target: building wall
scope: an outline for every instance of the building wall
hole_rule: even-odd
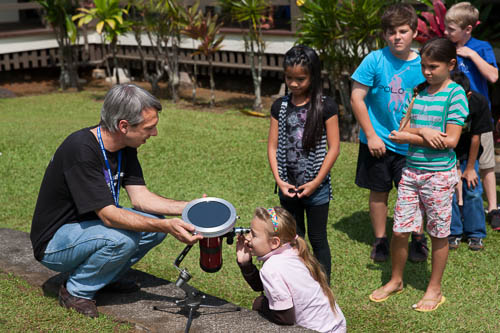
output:
[[[11,9],[2,9],[4,10],[0,10],[0,23],[7,23],[18,22],[19,20],[19,10]],[[17,3],[17,0],[1,0],[1,4],[4,5],[8,5]]]

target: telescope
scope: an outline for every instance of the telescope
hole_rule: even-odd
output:
[[[233,244],[234,238],[238,235],[250,233],[251,229],[243,227],[234,227],[236,220],[239,218],[233,205],[227,201],[223,199],[211,197],[207,197],[193,200],[187,204],[182,213],[182,219],[186,222],[193,224],[195,227],[195,233],[202,234],[204,238],[199,241],[200,247],[200,266],[202,270],[209,273],[213,273],[219,271],[222,266],[222,250],[223,238],[226,238],[227,244]],[[188,311],[188,321],[186,326],[185,333],[189,332],[194,312],[200,307],[205,307],[212,308],[218,306],[206,305],[201,303],[205,296],[186,283],[193,277],[186,269],[181,269],[180,265],[182,261],[191,249],[193,245],[187,245],[174,261],[174,266],[179,272],[179,276],[174,284],[185,292],[185,298],[175,301],[176,306]],[[153,309],[158,310],[163,310],[172,306],[159,307],[155,306]],[[239,306],[231,311],[240,311]]]
[[[232,244],[236,235],[250,233],[250,228],[234,227],[236,220],[239,218],[233,205],[227,201],[223,199],[211,197],[207,197],[193,200],[187,204],[182,213],[182,219],[186,222],[193,224],[195,227],[195,232],[203,235],[204,238],[199,242],[200,246],[200,266],[204,272],[213,273],[219,271],[222,266],[222,246],[224,236],[227,240],[227,244]]]

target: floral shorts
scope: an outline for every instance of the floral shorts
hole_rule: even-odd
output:
[[[421,228],[424,214],[427,218],[427,231],[432,237],[441,238],[445,238],[450,234],[450,230],[452,209],[452,201],[455,187],[458,182],[458,177],[456,168],[446,171],[427,171],[407,167],[403,169],[402,177],[398,189],[398,196],[394,214],[394,222],[393,231],[402,233],[409,232],[421,232]]]

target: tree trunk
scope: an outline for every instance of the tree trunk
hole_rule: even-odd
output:
[[[254,89],[255,98],[254,101],[253,110],[257,111],[261,111],[262,107],[260,92],[260,84],[258,79],[257,70],[255,67],[255,53],[254,42],[255,42],[252,38],[249,43],[250,47],[250,66],[252,78]]]
[[[197,82],[197,64],[196,60],[195,60],[193,68],[193,74],[191,79],[192,81],[192,96],[193,104],[196,104]]]
[[[262,61],[263,49],[263,45],[260,41],[257,45],[258,47],[258,51],[257,58],[258,62],[257,67],[257,85],[255,89],[255,102],[254,109],[260,111],[262,111],[263,106],[262,103],[261,93],[262,75]],[[259,34],[261,34],[260,29],[259,30]],[[259,41],[260,40],[262,36],[260,36]]]
[[[197,76],[197,62],[196,55],[192,55],[193,61],[194,59],[193,70],[193,74],[191,75],[192,87],[192,103],[195,104],[196,104],[196,100]],[[193,45],[193,49],[195,49],[194,39],[192,45]]]
[[[173,103],[178,103],[178,94],[179,76],[178,57],[178,53],[177,42],[173,40],[172,45],[170,52],[167,47],[168,61],[168,73],[169,77],[168,79],[169,87],[171,98]],[[165,45],[169,45],[166,42]]]
[[[215,94],[214,92],[215,88],[215,84],[213,76],[213,69],[212,60],[213,56],[212,54],[208,56],[209,69],[210,85],[211,94],[210,97],[210,107],[214,107],[215,105]]]
[[[100,37],[101,41],[101,48],[102,58],[105,63],[106,68],[108,73],[107,77],[112,77],[112,73],[110,69],[109,62],[106,50],[105,49],[105,41],[101,33]]]
[[[339,118],[340,136],[341,141],[355,142],[358,140],[359,130],[359,126],[352,110],[352,106],[350,102],[350,91],[349,80],[347,77],[340,75],[334,79],[332,74],[331,78],[332,82],[338,82],[338,90],[343,108],[343,113],[342,111]]]
[[[151,85],[153,94],[157,97],[160,93],[159,81],[163,76],[165,72],[165,58],[168,58],[160,51],[164,49],[161,46],[161,39],[157,37],[158,38],[154,39],[152,35],[148,30],[147,34],[151,45],[154,58],[154,65],[155,71],[153,74],[149,74],[147,70],[147,66],[144,52],[142,49],[142,43],[139,51],[143,60],[143,71],[144,77]],[[140,35],[139,38],[140,41]]]
[[[118,69],[119,69],[118,65],[118,61],[116,55],[116,51],[117,41],[118,40],[114,39],[111,44],[111,48],[112,52],[114,67],[116,83],[119,84],[120,84],[119,72]]]
[[[73,48],[70,40],[65,36],[65,32],[58,28],[54,26],[54,30],[56,33],[56,39],[58,43],[59,47],[60,72],[60,76],[59,80],[61,89],[65,90],[70,87],[75,88],[79,91],[81,90],[78,80],[78,75],[77,70],[74,59]]]
[[[54,31],[56,35],[56,38],[59,48],[58,47],[60,72],[59,82],[61,90],[66,90],[67,86],[65,77],[69,76],[68,75],[66,67],[65,54],[65,47],[64,42],[63,33],[59,27],[55,26],[53,26]]]

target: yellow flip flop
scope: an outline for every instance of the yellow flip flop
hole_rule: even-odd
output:
[[[402,293],[404,289],[401,289],[394,291],[388,294],[386,297],[378,299],[374,298],[371,293],[369,296],[370,301],[379,303],[382,302],[386,301],[388,299],[392,296]]]
[[[412,307],[415,311],[422,312],[430,312],[434,311],[439,308],[439,306],[446,302],[446,298],[443,296],[442,295],[440,301],[436,303],[436,306],[430,309],[421,309],[417,307],[417,304],[413,304]],[[438,300],[434,299],[422,299],[422,301],[427,302],[435,302]]]

